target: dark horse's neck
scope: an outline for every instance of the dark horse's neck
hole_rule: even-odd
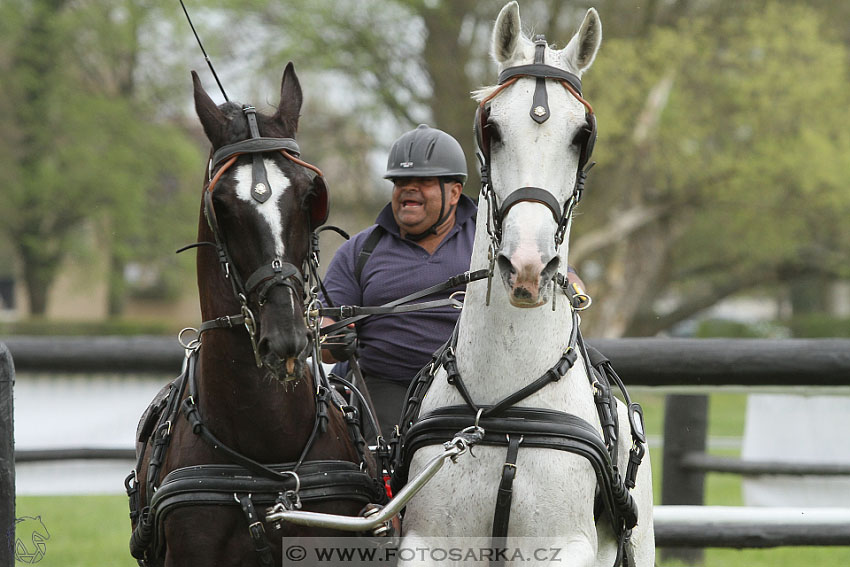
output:
[[[308,374],[296,384],[285,384],[269,375],[265,368],[257,368],[251,343],[246,329],[241,325],[233,328],[211,330],[203,334],[197,371],[200,412],[207,426],[221,441],[245,455],[262,462],[289,462],[297,460],[310,435],[316,415],[313,378]],[[206,321],[222,316],[240,314],[240,306],[229,281],[224,276],[214,248],[206,246],[198,248],[197,271],[202,320]],[[199,241],[215,242],[202,213],[199,230]]]

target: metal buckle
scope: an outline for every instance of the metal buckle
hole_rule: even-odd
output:
[[[258,351],[258,347],[256,339],[256,322],[252,312],[245,302],[242,305],[241,312],[244,319],[244,324],[249,336],[255,358],[255,361],[257,368],[261,368],[263,364]]]
[[[190,355],[191,351],[198,349],[201,345],[200,338],[200,334],[198,329],[191,327],[185,327],[178,334],[178,342],[186,351],[187,358]],[[187,341],[183,336],[188,332],[194,332],[195,337]]]

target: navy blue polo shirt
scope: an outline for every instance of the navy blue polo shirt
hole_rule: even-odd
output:
[[[375,225],[355,235],[339,248],[328,267],[324,282],[333,305],[379,306],[445,281],[451,277],[469,270],[475,230],[476,205],[462,194],[457,207],[455,225],[433,254],[411,241],[402,238],[389,203],[375,220],[385,231],[362,270],[359,283],[355,278],[355,267],[357,259]],[[407,383],[430,361],[432,355],[450,336],[461,311],[448,306],[415,312],[385,315],[372,315],[356,323],[360,347],[360,367],[366,375]],[[461,287],[417,300],[419,302],[445,298]]]

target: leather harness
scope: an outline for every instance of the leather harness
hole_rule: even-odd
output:
[[[442,443],[457,432],[472,427],[483,429],[483,439],[477,444],[508,447],[495,504],[492,537],[495,545],[508,535],[513,483],[517,469],[516,460],[520,448],[544,448],[566,451],[586,458],[595,472],[598,490],[594,516],[599,520],[602,509],[606,512],[618,542],[617,566],[623,561],[626,544],[638,519],[637,506],[629,490],[634,487],[638,468],[645,453],[645,440],[641,407],[632,402],[622,382],[611,367],[610,361],[583,342],[574,312],[574,326],[570,344],[556,363],[537,380],[492,405],[478,405],[471,398],[458,371],[454,351],[457,339],[457,326],[451,339],[434,355],[432,362],[415,377],[408,391],[408,400],[397,435],[392,439],[394,471],[391,484],[394,492],[406,483],[412,456],[420,447]],[[514,405],[553,382],[561,379],[577,360],[580,351],[594,391],[594,399],[603,435],[599,434],[595,426],[580,417],[551,409],[520,407]],[[625,477],[621,476],[617,463],[618,419],[615,399],[611,390],[611,380],[619,387],[627,404],[633,444]],[[439,408],[419,416],[421,404],[440,367],[446,370],[446,381],[458,389],[466,404]]]
[[[197,347],[188,350],[182,374],[167,387],[167,395],[156,399],[140,425],[138,439],[141,444],[137,466],[124,482],[130,501],[130,516],[135,525],[130,542],[131,553],[141,564],[164,551],[163,522],[170,512],[181,507],[200,505],[239,505],[248,520],[249,533],[262,563],[270,565],[271,555],[263,524],[254,511],[254,505],[282,506],[286,509],[300,509],[303,503],[334,501],[353,501],[365,504],[387,502],[383,482],[366,472],[365,461],[366,442],[360,433],[358,413],[333,389],[318,388],[316,418],[311,436],[297,462],[267,465],[244,456],[220,441],[207,427],[195,403],[197,392],[196,366],[198,351]],[[193,431],[234,464],[204,464],[172,470],[160,482],[161,468],[171,439],[172,425],[181,412],[191,425]],[[361,458],[361,463],[336,460],[306,461],[306,456],[318,432],[326,429],[329,405],[343,413],[354,444]],[[146,501],[141,503],[135,472],[141,468],[148,443],[151,447],[147,473]],[[189,397],[182,398],[188,389]]]
[[[596,520],[605,510],[618,543],[616,565],[629,563],[627,543],[638,520],[637,505],[629,490],[634,487],[638,468],[646,450],[641,408],[629,398],[627,391],[608,360],[586,346],[580,334],[575,305],[572,310],[572,332],[568,345],[553,366],[533,382],[492,405],[478,405],[471,397],[458,370],[455,355],[458,326],[449,340],[411,382],[399,427],[392,441],[394,469],[392,484],[394,490],[406,483],[412,456],[420,447],[442,443],[458,431],[473,428],[483,433],[482,445],[507,446],[506,455],[494,509],[492,539],[494,546],[508,535],[514,481],[519,450],[525,446],[566,451],[586,458],[595,472],[598,490],[594,510]],[[487,228],[491,241],[489,278],[493,274],[495,253],[501,245],[503,219],[514,204],[527,201],[543,204],[551,211],[558,227],[554,234],[556,247],[562,243],[573,208],[580,201],[596,136],[596,122],[592,107],[581,97],[581,81],[576,75],[544,64],[545,37],[536,36],[534,63],[505,69],[499,76],[499,85],[478,104],[474,126],[481,164],[482,192],[490,209]],[[558,80],[586,109],[586,123],[580,132],[583,138],[572,141],[579,145],[579,159],[573,193],[562,206],[546,188],[523,187],[510,192],[499,205],[490,180],[490,123],[488,102],[521,77],[535,77],[536,82],[530,115],[537,123],[544,123],[550,116],[546,86],[547,79]],[[580,354],[594,393],[594,400],[602,432],[579,416],[550,409],[519,407],[515,405],[552,382],[560,380],[578,360]],[[447,382],[457,388],[466,405],[442,407],[419,416],[421,404],[440,366],[445,370]],[[610,390],[612,380],[620,388],[627,405],[632,442],[625,479],[618,469],[618,440],[619,428],[616,401]],[[566,278],[559,274],[555,281],[567,293]]]
[[[316,416],[310,436],[296,462],[270,465],[259,463],[221,442],[205,423],[196,402],[199,398],[196,369],[202,334],[215,329],[232,329],[244,325],[253,346],[257,367],[262,366],[256,344],[257,323],[248,305],[248,298],[256,294],[258,304],[262,304],[270,288],[275,285],[287,286],[296,298],[307,296],[302,270],[278,258],[254,271],[245,281],[236,270],[218,222],[212,198],[213,190],[224,172],[243,154],[252,154],[252,197],[261,203],[267,200],[272,190],[267,181],[262,153],[279,151],[288,159],[317,173],[314,182],[323,178],[320,170],[298,158],[299,148],[292,138],[266,138],[260,137],[254,108],[246,105],[243,109],[248,122],[251,138],[221,148],[212,155],[209,167],[209,181],[204,191],[204,213],[216,241],[192,244],[178,251],[204,245],[215,246],[222,269],[242,307],[240,315],[227,315],[203,322],[198,330],[198,337],[184,346],[186,354],[181,375],[157,396],[142,418],[137,437],[140,444],[137,466],[125,480],[131,519],[135,525],[130,541],[131,553],[141,566],[164,551],[163,522],[170,512],[181,507],[199,505],[238,505],[246,518],[250,535],[262,566],[272,566],[273,559],[263,524],[255,509],[255,504],[281,506],[286,509],[301,508],[302,502],[351,501],[365,504],[386,502],[387,498],[383,482],[369,474],[365,465],[367,447],[360,430],[359,412],[338,393],[321,371],[316,374]],[[193,432],[234,464],[203,464],[175,470],[160,479],[174,424],[181,413],[190,422]],[[360,457],[360,463],[335,460],[309,461],[305,459],[318,434],[326,431],[331,407],[343,414],[353,444]],[[318,256],[316,228],[326,221],[328,200],[326,184],[322,180],[310,205],[311,250],[303,268],[313,280],[318,280]],[[148,445],[152,445],[147,470],[146,501],[141,501],[137,479]],[[314,361],[319,359],[318,343],[312,340]],[[315,302],[315,290],[309,292]]]

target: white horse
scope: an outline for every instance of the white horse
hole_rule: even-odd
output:
[[[559,360],[574,337],[572,304],[553,281],[558,270],[566,272],[569,227],[583,145],[592,112],[580,99],[580,75],[592,65],[601,41],[601,22],[595,9],[588,10],[579,30],[563,50],[553,50],[540,38],[536,43],[522,34],[517,2],[510,2],[501,10],[493,30],[491,51],[505,80],[502,85],[475,92],[484,114],[484,154],[489,153],[489,174],[496,212],[482,190],[471,269],[493,266],[487,255],[496,236],[496,268],[492,288],[483,282],[468,285],[455,348],[457,369],[472,401],[479,406],[492,405],[537,380]],[[611,567],[617,558],[618,542],[610,521],[593,518],[598,479],[587,457],[561,450],[525,446],[519,444],[507,540],[521,546],[526,537],[559,551],[532,557],[533,564]],[[496,446],[478,445],[473,448],[475,459],[467,455],[444,467],[408,505],[403,521],[402,564],[431,564],[436,555],[409,552],[418,546],[439,545],[447,538],[488,538],[493,531],[495,501],[506,464],[506,446]],[[513,406],[541,408],[572,414],[593,425],[598,435],[602,434],[591,383],[580,353],[578,360],[562,378],[548,383]],[[633,495],[639,518],[625,547],[630,565],[651,566],[654,562],[651,473],[648,452],[638,470]],[[456,384],[447,383],[445,367],[438,371],[421,406],[420,417],[441,407],[467,405]],[[618,470],[627,471],[632,439],[626,407],[619,402]],[[560,77],[539,79],[540,71],[511,80],[509,70],[536,62],[574,75],[570,91]],[[410,462],[410,478],[420,471],[427,460],[443,449],[440,445],[419,446]],[[500,216],[498,209],[515,189],[532,187],[545,190],[552,198],[532,189]],[[529,565],[527,555],[514,562]],[[562,243],[557,242],[560,221]]]

